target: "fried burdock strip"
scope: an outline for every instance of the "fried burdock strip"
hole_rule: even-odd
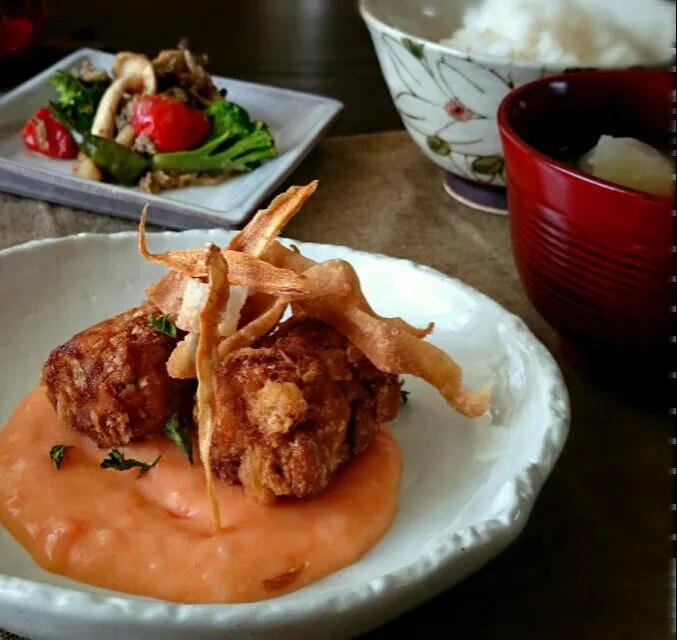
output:
[[[276,242],[268,251],[266,257],[273,263],[304,272],[311,284],[310,288],[321,289],[324,281],[335,281],[338,277],[349,287],[346,295],[332,294],[318,299],[299,299],[292,304],[295,309],[322,320],[342,333],[356,346],[382,371],[395,374],[412,374],[425,380],[437,388],[451,406],[464,415],[471,417],[477,417],[484,414],[488,408],[490,393],[488,387],[474,393],[463,389],[461,368],[449,355],[432,344],[423,340],[433,329],[432,322],[424,331],[413,327],[400,318],[384,318],[375,313],[367,301],[361,288],[359,277],[350,263],[342,260],[333,260],[309,266],[312,261]]]
[[[303,275],[292,270],[279,268],[255,256],[229,250],[222,250],[223,257],[228,265],[228,280],[231,285],[249,288],[268,294],[293,298],[307,294],[307,282]],[[147,291],[153,293],[159,302],[175,304],[169,295],[176,294],[177,282],[184,287],[189,278],[178,278],[179,274],[194,279],[204,279],[207,275],[206,259],[209,253],[207,248],[168,251],[160,254],[152,254],[148,249],[145,230],[146,220],[146,209],[144,208],[140,219],[138,244],[140,253],[147,261],[168,267],[172,272],[152,285]],[[171,275],[171,287],[161,284]],[[163,299],[162,294],[165,289],[172,289]]]
[[[316,190],[318,182],[314,181],[304,187],[292,187],[284,193],[277,196],[266,209],[259,211],[250,222],[231,242],[228,249],[222,250],[228,264],[229,282],[236,286],[251,287],[255,282],[261,292],[276,295],[292,295],[303,290],[303,280],[294,279],[297,271],[283,273],[272,268],[270,263],[258,259],[270,247],[284,227]],[[142,211],[140,223],[138,244],[141,255],[148,261],[166,266],[173,271],[195,278],[206,278],[206,263],[208,250],[204,248],[168,251],[160,254],[151,254],[147,246],[145,229],[147,214],[147,205]],[[285,285],[289,291],[279,290]],[[296,285],[296,289],[292,289],[292,285]]]
[[[259,253],[266,262],[305,276],[308,282],[308,290],[314,293],[316,297],[300,296],[292,301],[295,309],[322,320],[344,334],[382,371],[394,374],[411,374],[422,378],[437,388],[451,406],[461,413],[470,417],[477,417],[485,413],[489,404],[490,390],[468,391],[463,388],[462,369],[449,355],[423,339],[431,333],[434,327],[432,323],[423,329],[412,326],[401,318],[385,318],[377,314],[369,304],[361,288],[358,276],[350,264],[341,260],[332,260],[319,264],[303,256],[298,250],[287,249],[275,239],[294,211],[288,202],[305,202],[316,186],[311,183],[303,191],[291,190],[275,199],[285,207],[272,206],[258,213],[252,221],[231,243],[230,247]],[[204,250],[197,250],[203,252],[190,255],[194,265],[199,265],[204,259]],[[259,308],[262,313],[274,302],[265,298]]]
[[[467,417],[479,417],[485,413],[489,404],[490,390],[486,388],[476,392],[464,390],[461,368],[448,354],[422,338],[432,330],[432,324],[424,330],[416,329],[400,318],[384,318],[376,314],[367,302],[361,288],[359,279],[352,265],[342,260],[332,260],[306,268],[303,272],[311,282],[311,288],[322,288],[322,281],[334,281],[338,275],[349,288],[348,293],[294,301],[293,309],[319,319],[338,330],[360,349],[375,366],[385,373],[414,375],[425,380],[437,388],[451,406]],[[305,267],[308,263],[306,258],[301,264],[297,253],[276,245],[275,250],[279,256],[284,254],[287,267]]]
[[[263,315],[275,317],[281,307],[277,300],[291,301],[299,297],[314,297],[331,293],[326,288],[332,284],[325,282],[322,290],[310,289],[304,276],[288,269],[279,269],[260,259],[258,255],[266,251],[285,225],[300,209],[317,187],[317,180],[304,187],[293,187],[273,200],[268,208],[258,212],[244,230],[230,244],[243,250],[226,249],[221,252],[228,263],[230,284],[246,288],[247,301],[241,300],[239,305],[223,312],[230,319],[242,317],[246,323]],[[148,261],[165,265],[173,271],[148,287],[147,296],[189,334],[177,346],[167,363],[170,376],[183,379],[196,377],[195,360],[197,344],[198,316],[206,295],[206,286],[200,279],[206,276],[206,248],[169,251],[159,254],[151,254],[147,246],[145,230],[146,212],[144,208],[139,227],[139,251]],[[228,336],[234,330],[228,323],[222,323],[221,336]],[[338,283],[341,291],[345,291],[343,283]],[[231,303],[237,297],[231,291]]]
[[[424,339],[434,330],[432,323],[422,330],[401,319],[379,316],[367,301],[354,268],[343,259],[317,263],[302,255],[296,248],[287,249],[276,240],[282,228],[316,188],[314,183],[304,188],[295,188],[275,199],[269,208],[260,212],[226,249],[210,248],[166,252],[153,257],[146,245],[143,215],[139,243],[141,253],[149,260],[164,264],[175,271],[151,287],[151,295],[191,331],[172,353],[167,368],[176,377],[198,376],[198,402],[196,411],[200,433],[200,449],[216,523],[218,514],[212,473],[232,482],[241,482],[249,494],[265,501],[276,495],[307,496],[321,491],[346,456],[348,425],[355,423],[355,399],[361,396],[369,410],[360,412],[365,428],[359,446],[351,444],[355,456],[369,444],[381,421],[389,421],[397,413],[384,409],[399,397],[398,374],[413,374],[433,384],[453,408],[470,418],[484,414],[489,404],[490,390],[469,391],[464,388],[461,368],[449,355]],[[336,377],[334,358],[325,359],[312,343],[298,349],[276,342],[282,334],[278,326],[289,303],[294,311],[294,321],[317,323],[345,343],[345,359],[353,364],[361,359],[375,374],[365,387],[359,382],[366,369],[346,386],[348,378]],[[318,448],[326,424],[306,414],[312,406],[324,407],[323,392],[344,400],[353,393],[348,409],[338,400],[330,406],[344,406],[330,431],[338,438]],[[270,268],[284,272],[284,282],[290,282],[289,272],[303,278],[303,292],[284,291],[277,282],[261,282],[270,274],[283,276]],[[228,304],[240,288],[248,298],[244,305],[238,304],[238,324],[224,322]],[[244,287],[232,286],[236,280],[228,275],[230,264],[239,269]],[[289,443],[278,437],[277,428],[285,419]],[[293,441],[298,426],[305,445]],[[293,464],[293,453],[286,457],[285,451],[303,451]],[[287,417],[277,412],[278,404],[289,409]],[[378,405],[378,397],[388,398],[386,405]],[[186,305],[187,296],[199,301]],[[381,375],[382,386],[374,382]],[[187,294],[190,287],[199,293]]]
[[[304,186],[293,186],[284,193],[275,197],[268,207],[258,212],[253,218],[229,243],[229,249],[259,257],[263,256],[270,246],[274,243],[284,227],[299,211],[316,190],[319,182],[316,180]],[[247,300],[242,310],[242,315],[245,320],[249,320],[264,312],[273,306],[276,300],[274,296],[268,295],[264,292],[254,292]],[[313,290],[308,292],[309,296],[316,297],[325,293],[321,291]]]
[[[218,409],[215,400],[215,373],[218,363],[218,353],[219,325],[221,314],[227,303],[230,291],[227,279],[228,267],[219,249],[214,245],[209,245],[206,264],[208,280],[208,296],[200,315],[200,330],[196,353],[196,370],[198,382],[197,395],[197,414],[199,449],[205,473],[207,489],[215,527],[217,531],[221,528],[219,507],[214,489],[212,468],[209,462],[211,445]]]
[[[341,260],[331,260],[320,264],[304,256],[295,248],[290,249],[277,242],[270,244],[263,257],[270,263],[280,267],[306,275],[309,291],[325,291],[327,297],[335,297],[350,296],[352,303],[370,315],[410,334],[418,338],[425,338],[433,332],[435,323],[431,322],[424,328],[415,327],[398,317],[387,318],[378,315],[369,304],[362,291],[358,276],[352,266],[348,262]]]
[[[277,196],[267,208],[258,212],[239,234],[235,236],[229,245],[229,249],[258,257],[262,256],[279,235],[288,222],[297,214],[305,203],[316,190],[319,183],[315,180],[303,187],[293,186],[284,193]]]
[[[219,326],[221,311],[227,303],[230,289],[227,278],[227,264],[218,248],[211,244],[207,261],[209,291],[207,301],[200,314],[200,330],[196,352],[195,365],[198,381],[197,405],[196,409],[198,428],[199,449],[206,476],[208,493],[216,528],[220,530],[220,516],[214,488],[211,451],[215,428],[219,429],[219,441],[227,443],[234,439],[240,424],[234,409],[237,399],[235,386],[223,381],[217,374],[220,362],[229,355],[230,351],[247,347],[268,333],[279,321],[287,304],[280,302],[263,315],[234,333],[224,340],[220,337]]]
[[[151,254],[147,246],[145,230],[146,212],[144,207],[139,228],[139,251],[146,260],[169,267],[172,271],[149,287],[146,292],[149,299],[171,317],[178,327],[189,333],[176,347],[168,360],[168,372],[173,377],[183,379],[194,378],[196,374],[195,361],[199,328],[199,314],[206,298],[207,285],[199,279],[206,277],[207,249],[199,249],[168,251],[161,254]],[[221,252],[228,265],[228,277],[230,284],[245,289],[239,292],[243,297],[229,309],[223,310],[225,318],[235,322],[235,327],[226,321],[221,323],[220,335],[227,336],[235,330],[247,297],[265,296],[266,304],[259,307],[256,315],[248,314],[253,319],[265,313],[267,317],[276,317],[281,307],[274,302],[279,297],[289,300],[310,294],[304,275],[292,271],[277,268],[255,256],[243,252],[226,249]],[[295,187],[275,199],[268,209],[260,213],[274,212],[275,224],[280,227],[297,211],[315,189],[316,182],[304,188]],[[260,244],[260,251],[264,251],[269,241]],[[231,302],[235,302],[239,295],[231,295]],[[256,218],[249,224],[255,224]]]

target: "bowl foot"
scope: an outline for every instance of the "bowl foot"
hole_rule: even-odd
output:
[[[505,187],[489,185],[482,185],[459,177],[448,172],[445,172],[443,184],[445,190],[448,195],[465,205],[476,210],[497,215],[507,215],[507,204],[506,191]]]

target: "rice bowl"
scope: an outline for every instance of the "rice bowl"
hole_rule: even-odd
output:
[[[487,46],[475,45],[471,53],[457,41],[455,46],[449,45],[450,34],[460,38],[458,32],[464,25],[466,10],[475,4],[467,1],[454,3],[442,0],[404,2],[396,0],[360,0],[360,12],[369,30],[385,80],[405,128],[425,155],[445,171],[444,186],[450,193],[471,206],[493,213],[506,214],[504,160],[496,119],[498,107],[503,98],[515,88],[540,78],[585,67],[614,66],[612,57],[622,58],[620,49],[597,64],[567,62],[562,54],[559,61],[543,61],[527,54],[507,56],[510,47],[502,41],[503,55],[491,54]],[[662,6],[660,23],[674,32],[674,20],[664,19],[668,12],[674,17],[674,5],[656,0],[645,0],[653,5]],[[662,60],[657,51],[645,58],[647,66],[663,66],[670,63],[673,50],[666,50]],[[503,24],[505,33],[529,32],[530,27],[523,15],[521,24]],[[534,0],[492,0],[507,7]],[[649,24],[647,11],[638,23]],[[589,61],[582,53],[569,54]],[[557,50],[551,49],[549,57],[554,58]],[[478,21],[473,28],[485,28]],[[642,41],[659,39],[645,36]],[[662,41],[667,43],[671,39],[667,35]],[[620,5],[627,8],[627,0]],[[648,26],[642,33],[650,33]],[[613,12],[620,14],[618,6]]]

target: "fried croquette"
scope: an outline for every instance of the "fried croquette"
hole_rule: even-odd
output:
[[[281,325],[276,332],[253,347],[238,350],[221,362],[217,371],[216,402],[235,397],[233,410],[240,425],[232,438],[217,426],[212,441],[211,462],[215,475],[229,482],[242,484],[249,495],[267,503],[277,496],[309,497],[321,493],[338,467],[365,450],[382,424],[397,417],[400,405],[400,384],[397,376],[380,372],[341,334],[322,322],[306,317],[294,317]]]
[[[46,386],[48,397],[62,422],[87,435],[101,448],[122,446],[134,440],[160,434],[169,418],[175,414],[190,417],[194,400],[195,381],[171,379],[166,370],[167,360],[182,334],[174,338],[149,326],[148,316],[162,314],[152,303],[147,302],[80,332],[64,344],[53,350],[42,367],[42,383]]]

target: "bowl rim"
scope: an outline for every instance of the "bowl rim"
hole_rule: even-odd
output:
[[[675,58],[674,47],[672,54],[661,62],[647,63],[643,65],[595,64],[582,64],[559,62],[544,62],[537,60],[523,60],[467,51],[406,31],[389,23],[377,16],[372,6],[375,0],[358,0],[358,10],[366,24],[399,38],[404,37],[422,42],[428,47],[441,53],[446,54],[469,61],[493,66],[512,67],[528,70],[557,73],[561,73],[570,70],[582,71],[591,70],[615,70],[672,69],[675,64]]]
[[[655,204],[669,202],[674,205],[675,194],[665,195],[654,194],[618,184],[604,179],[598,178],[570,166],[547,155],[526,142],[515,130],[512,126],[508,112],[511,106],[518,100],[522,99],[525,94],[540,90],[543,86],[562,81],[568,82],[577,77],[588,78],[602,75],[635,76],[650,74],[657,75],[669,75],[674,78],[674,72],[667,70],[609,69],[583,71],[549,76],[529,82],[511,91],[502,99],[497,112],[497,121],[500,136],[524,152],[534,157],[537,162],[571,178],[597,186],[609,191],[644,201],[648,204]]]

